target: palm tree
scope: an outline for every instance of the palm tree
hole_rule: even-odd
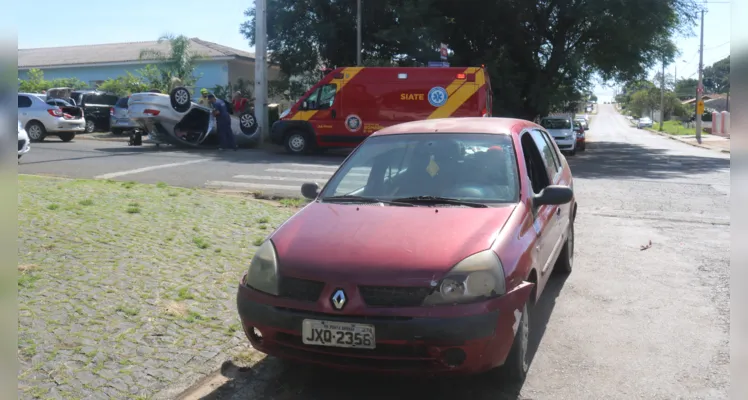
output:
[[[140,53],[139,59],[150,59],[160,61],[161,78],[161,82],[168,91],[177,86],[182,86],[193,87],[198,78],[194,74],[197,61],[205,57],[190,50],[190,39],[183,35],[175,36],[171,34],[165,34],[158,39],[158,44],[169,41],[169,52],[165,52],[155,49],[143,49]]]

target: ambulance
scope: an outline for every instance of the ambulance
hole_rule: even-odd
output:
[[[409,121],[453,117],[491,117],[492,95],[489,77],[484,67],[342,67],[334,69],[302,96],[300,100],[280,116],[271,128],[270,139],[275,144],[284,146],[290,154],[306,154],[331,148],[355,147],[374,132],[389,126]]]

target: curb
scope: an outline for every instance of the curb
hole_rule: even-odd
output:
[[[675,136],[648,128],[645,129],[652,133],[656,134],[660,136],[666,137],[672,140],[678,141],[685,144],[695,147],[716,151],[721,151],[719,152],[730,154],[730,150],[712,148],[701,144],[688,142],[680,139]]]

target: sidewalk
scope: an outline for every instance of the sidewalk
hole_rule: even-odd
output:
[[[718,151],[730,154],[730,138],[722,136],[706,134],[702,134],[702,142],[700,145],[697,141],[695,135],[674,135],[658,131],[655,129],[646,129],[653,133],[697,147]]]

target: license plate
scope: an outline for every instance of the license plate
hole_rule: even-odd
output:
[[[304,344],[335,347],[375,349],[375,330],[373,325],[331,321],[327,321],[304,319],[302,325],[302,340]]]

